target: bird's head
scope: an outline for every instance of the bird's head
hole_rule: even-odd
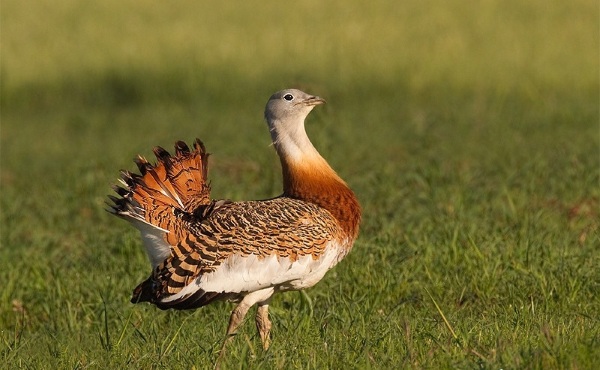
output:
[[[317,96],[311,95],[296,89],[288,89],[277,92],[272,95],[267,103],[265,110],[265,117],[274,143],[280,153],[287,152],[290,154],[295,153],[297,148],[301,151],[310,150],[312,146],[309,141],[304,128],[304,121],[307,116],[316,105],[324,104],[325,100]]]
[[[270,98],[265,109],[265,117],[270,127],[278,123],[298,123],[302,122],[316,105],[324,104],[325,100],[317,96],[311,95],[296,89],[287,89],[275,93]]]

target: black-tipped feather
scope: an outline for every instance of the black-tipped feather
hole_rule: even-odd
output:
[[[152,165],[144,158],[140,156],[136,157],[138,158],[134,158],[134,162],[135,162],[142,176],[146,174],[148,171],[152,169]]]
[[[157,160],[167,165],[168,163],[169,165],[171,157],[170,153],[163,148],[159,146],[158,146],[153,149],[154,154],[157,158]]]
[[[181,141],[177,141],[175,145],[176,155],[186,154],[190,152],[189,148],[185,142]]]

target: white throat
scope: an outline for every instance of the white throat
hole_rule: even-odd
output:
[[[295,162],[303,161],[320,158],[322,158],[311,142],[306,133],[304,125],[304,119],[299,118],[294,122],[283,122],[276,120],[269,122],[269,126],[273,144],[279,156],[284,159]]]

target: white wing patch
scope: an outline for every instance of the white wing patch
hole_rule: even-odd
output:
[[[171,246],[166,241],[164,236],[167,231],[143,222],[135,222],[134,224],[140,231],[143,243],[148,257],[153,268],[153,269],[170,256],[171,250]]]

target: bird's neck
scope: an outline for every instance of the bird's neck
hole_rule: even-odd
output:
[[[317,205],[329,211],[336,219],[345,233],[345,238],[356,239],[361,216],[360,206],[353,192],[329,165],[313,146],[305,133],[302,124],[301,131],[304,135],[297,136],[283,135],[274,135],[273,140],[281,161],[283,177],[284,196],[309,202]]]

